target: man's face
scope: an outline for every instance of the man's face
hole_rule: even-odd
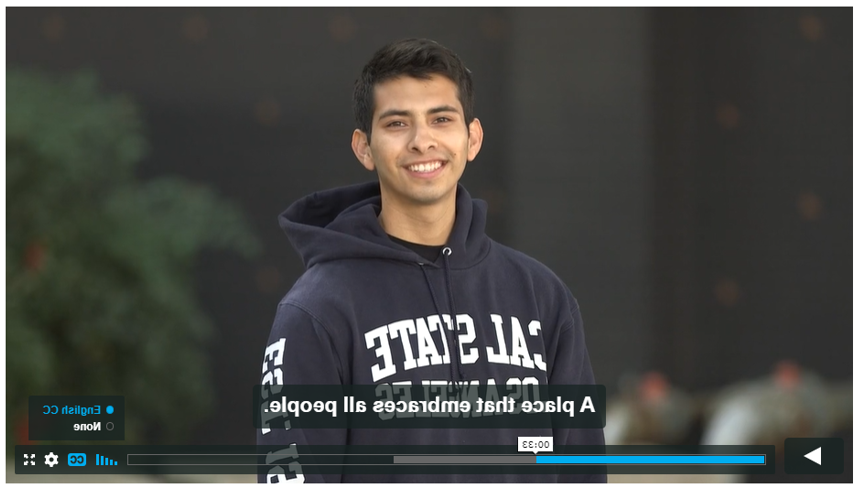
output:
[[[376,85],[374,93],[375,102],[370,145],[363,131],[356,130],[353,136],[353,151],[366,169],[377,171],[383,199],[406,210],[454,200],[456,185],[463,173],[467,162],[473,160],[480,149],[483,135],[480,122],[476,119],[467,127],[462,106],[457,96],[457,86],[449,79],[438,74],[426,80],[403,76]]]

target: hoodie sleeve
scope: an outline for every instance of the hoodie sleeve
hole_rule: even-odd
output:
[[[550,373],[549,385],[581,385],[596,384],[586,345],[583,324],[578,304],[574,299],[572,303],[572,321],[559,335],[554,364]],[[553,430],[554,443],[558,445],[605,445],[603,429],[566,429],[558,428]],[[560,474],[557,482],[590,482],[595,483],[608,481],[605,473],[603,474]]]
[[[297,304],[282,302],[279,306],[262,361],[262,374],[263,396],[267,397],[271,385],[327,385],[343,383],[343,368],[328,332],[318,320]],[[257,428],[257,445],[279,445],[266,452],[266,464],[278,464],[261,466],[258,476],[259,483],[295,482],[340,482],[341,474],[301,474],[301,461],[295,446],[312,445],[345,445],[347,440],[347,429],[306,429],[290,428],[289,418],[270,422],[272,427],[264,420],[261,428]]]

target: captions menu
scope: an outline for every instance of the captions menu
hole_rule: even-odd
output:
[[[125,440],[125,409],[123,396],[31,396],[29,400],[28,424],[29,428],[29,439],[45,441],[86,440],[106,441]]]

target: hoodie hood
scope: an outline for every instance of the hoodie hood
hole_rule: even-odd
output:
[[[279,221],[282,228],[301,257],[307,270],[318,263],[342,259],[388,259],[413,263],[426,261],[407,248],[393,242],[379,224],[378,215],[381,209],[381,198],[379,182],[370,182],[317,192],[298,200],[279,216]],[[483,259],[489,251],[490,243],[485,231],[487,205],[484,201],[472,198],[463,186],[458,184],[456,195],[456,216],[452,232],[446,245],[453,251],[448,258],[452,269],[468,268]]]

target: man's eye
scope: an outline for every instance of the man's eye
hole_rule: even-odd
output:
[[[452,120],[446,117],[440,117],[436,119],[436,122],[449,122]]]
[[[387,123],[387,127],[401,127],[405,125],[402,121],[393,121],[388,124]]]

